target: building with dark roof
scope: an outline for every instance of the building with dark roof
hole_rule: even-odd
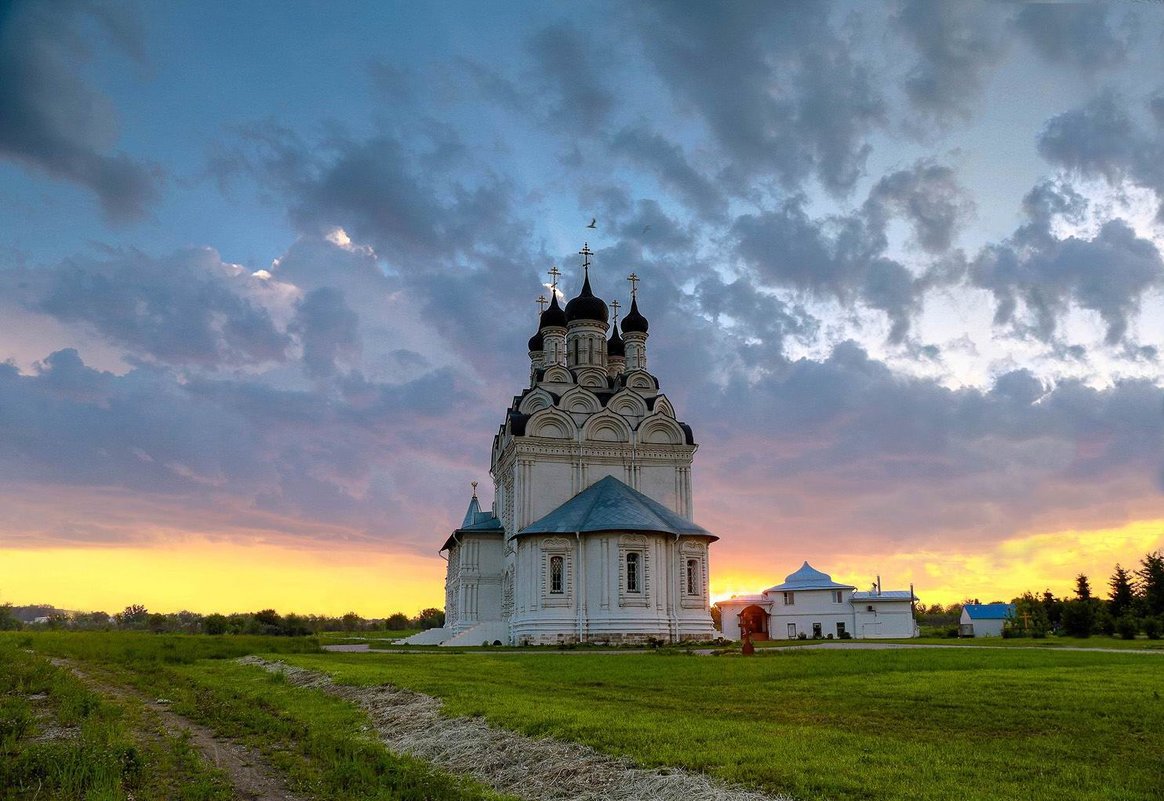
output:
[[[461,525],[447,537],[441,550],[447,558],[445,628],[420,635],[412,641],[456,645],[603,642],[675,641],[716,637],[709,611],[708,548],[717,538],[693,521],[691,466],[697,446],[691,428],[678,420],[672,404],[647,368],[648,324],[637,303],[637,276],[631,273],[631,312],[619,331],[616,302],[609,305],[595,293],[589,275],[591,251],[584,245],[580,293],[561,308],[558,303],[555,267],[550,300],[529,343],[530,381],[505,412],[492,446],[493,509],[483,512],[475,491]]]

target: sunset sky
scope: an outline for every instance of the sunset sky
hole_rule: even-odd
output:
[[[650,321],[649,366],[695,435],[695,520],[722,538],[712,549],[712,594],[756,591],[776,583],[804,562],[863,587],[879,573],[886,588],[915,587],[923,603],[1007,599],[1027,590],[1068,594],[1079,571],[1103,589],[1112,570],[1164,545],[1164,4],[784,3],[61,2],[0,3],[0,602],[115,612],[134,602],[156,611],[288,611],[379,616],[443,604],[444,563],[436,551],[463,515],[474,479],[490,504],[489,446],[511,397],[529,381],[526,349],[549,268],[559,265],[567,297],[580,287],[579,247],[590,243],[596,294],[629,303],[628,272],[639,274],[639,305]]]

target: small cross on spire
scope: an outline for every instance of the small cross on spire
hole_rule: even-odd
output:
[[[636,273],[632,272],[626,279],[631,285],[632,295],[632,299],[636,296],[637,290],[637,284],[640,279]]]
[[[557,289],[558,279],[562,273],[561,272],[556,265],[552,265],[552,266],[548,273],[551,277],[551,282],[550,289],[556,293]]]
[[[583,264],[584,270],[588,275],[588,268],[590,265],[590,257],[594,254],[588,247],[588,243],[584,243],[583,247],[578,253],[583,256]]]
[[[621,305],[616,299],[611,301],[609,305],[613,310],[613,325],[617,327],[619,312]]]
[[[544,295],[539,295],[536,301],[539,307],[539,313],[543,312],[548,302]]]
[[[477,499],[477,487],[479,482],[475,480],[471,482],[472,490],[472,497]]]

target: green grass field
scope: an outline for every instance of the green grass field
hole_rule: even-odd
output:
[[[755,658],[596,654],[323,655],[289,657],[291,663],[328,672],[342,682],[360,684],[391,683],[444,698],[449,715],[481,715],[494,723],[532,734],[572,739],[644,764],[685,766],[742,784],[807,799],[1160,799],[1164,778],[1164,662],[1152,655],[970,649],[847,651],[797,650],[770,653]]]
[[[142,689],[175,699],[175,711],[258,748],[303,791],[320,798],[489,798],[484,788],[386,752],[368,732],[365,714],[335,697],[291,686],[276,676],[228,660],[250,651],[330,674],[340,682],[359,685],[392,684],[444,698],[446,715],[483,717],[498,726],[580,742],[647,766],[680,766],[706,772],[724,780],[801,799],[1055,799],[1162,799],[1164,790],[1164,655],[1065,651],[1044,647],[909,649],[874,651],[799,649],[762,652],[753,658],[685,656],[675,650],[644,654],[526,651],[353,654],[317,653],[315,640],[53,633],[0,635],[0,643],[84,661]]]

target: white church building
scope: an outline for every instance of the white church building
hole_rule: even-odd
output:
[[[475,491],[461,525],[447,537],[440,551],[447,557],[445,626],[410,638],[407,642],[451,645],[599,643],[704,640],[717,636],[710,617],[708,546],[718,538],[693,522],[691,467],[696,447],[691,428],[677,419],[675,409],[647,368],[648,322],[637,305],[637,276],[631,273],[631,307],[624,320],[609,321],[609,306],[592,292],[589,274],[591,250],[582,247],[584,278],[580,292],[562,308],[557,301],[557,268],[552,269],[551,298],[529,343],[530,383],[512,401],[494,438],[490,469],[494,489],[492,510],[482,510]]]
[[[753,640],[814,638],[907,638],[919,636],[913,612],[916,599],[913,590],[882,590],[879,578],[869,591],[858,591],[855,586],[832,581],[831,575],[816,570],[806,560],[801,568],[786,577],[785,581],[754,595],[737,595],[719,602],[723,637],[739,641],[745,628]]]

